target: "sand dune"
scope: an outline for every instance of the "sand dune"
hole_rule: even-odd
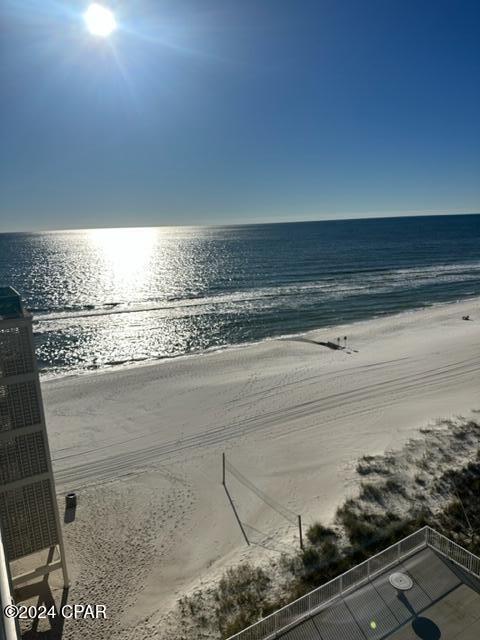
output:
[[[115,622],[115,637],[154,638],[166,624],[162,617],[181,594],[219,575],[226,566],[243,558],[262,559],[298,545],[296,514],[301,514],[306,525],[315,518],[330,519],[340,500],[355,489],[353,467],[357,457],[400,446],[424,424],[436,418],[461,413],[480,406],[480,301],[473,300],[288,338],[140,367],[46,381],[43,387],[58,492],[79,491],[79,505],[75,521],[64,525],[73,576],[72,599],[96,598],[106,603]],[[228,456],[227,485],[250,545],[246,541],[221,483],[221,452]],[[348,349],[336,350],[317,344],[348,335]],[[89,627],[89,638],[113,637],[105,626]],[[81,624],[66,625],[66,637],[84,638]],[[461,321],[464,314],[471,314],[472,322]]]

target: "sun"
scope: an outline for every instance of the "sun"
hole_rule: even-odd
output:
[[[113,12],[108,8],[97,3],[91,3],[83,15],[86,26],[89,32],[93,35],[107,38],[116,29],[117,25]]]

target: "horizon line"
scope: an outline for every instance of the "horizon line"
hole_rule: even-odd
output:
[[[300,224],[316,222],[343,222],[360,220],[408,218],[431,217],[448,217],[459,216],[480,215],[480,211],[411,210],[402,212],[395,211],[389,214],[370,212],[364,214],[346,213],[337,215],[337,217],[311,218],[296,220],[287,219],[244,222],[234,222],[224,223],[218,222],[201,224],[190,223],[147,225],[137,225],[129,224],[121,226],[79,227],[57,228],[40,228],[32,230],[0,230],[0,235],[14,234],[55,233],[100,230],[129,229],[166,228],[202,228],[254,226],[281,224]]]

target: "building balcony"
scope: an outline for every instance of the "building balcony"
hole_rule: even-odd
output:
[[[444,536],[429,527],[425,527],[408,537],[237,634],[228,640],[385,640],[477,640],[480,636],[480,559]]]

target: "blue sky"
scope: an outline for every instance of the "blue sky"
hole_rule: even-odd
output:
[[[480,2],[456,0],[114,0],[103,3],[114,9],[120,27],[108,41],[87,34],[81,17],[88,3],[77,0],[2,0],[0,11],[0,231],[112,226],[229,223],[315,219],[423,212],[480,212]]]

